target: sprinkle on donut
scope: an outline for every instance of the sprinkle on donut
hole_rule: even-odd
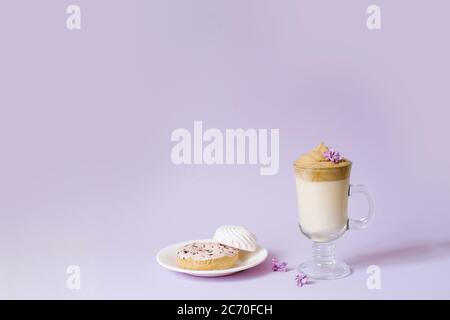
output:
[[[215,242],[194,242],[184,246],[177,251],[177,257],[180,259],[206,260],[220,258],[226,256],[233,256],[237,254],[239,250],[235,248]]]

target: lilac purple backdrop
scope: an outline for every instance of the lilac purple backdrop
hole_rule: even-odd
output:
[[[450,298],[450,255],[449,146],[448,141],[450,50],[448,39],[450,2],[364,0],[326,1],[197,0],[119,1],[56,0],[34,1],[4,0],[0,7],[0,298],[226,298],[276,298],[298,299],[321,298]],[[337,242],[338,255],[352,264],[354,274],[338,281],[319,281],[300,289],[294,285],[295,270],[285,273],[271,273],[269,261],[256,268],[227,278],[203,279],[176,274],[159,267],[154,256],[162,246],[185,240],[209,237],[220,224],[241,224],[252,230],[271,254],[295,267],[310,256],[310,242],[298,231],[295,187],[292,169],[293,160],[323,140],[354,161],[352,182],[367,184],[376,200],[377,217],[368,230],[349,232]],[[276,176],[260,176],[258,166],[175,166],[170,159],[172,131],[177,128],[192,128],[194,120],[202,120],[205,128],[280,128],[280,170]],[[66,27],[66,7],[75,2],[82,10],[82,30],[69,31]],[[371,31],[366,28],[366,9],[371,3],[382,7],[382,30]],[[81,290],[68,291],[66,268],[70,265],[81,266]],[[381,290],[368,290],[366,268],[373,264],[381,267]],[[353,216],[365,210],[363,199],[355,199],[349,208]]]

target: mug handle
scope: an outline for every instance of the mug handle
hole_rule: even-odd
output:
[[[366,216],[362,218],[358,219],[348,219],[348,229],[365,229],[374,218],[374,202],[367,188],[363,185],[350,185],[349,188],[348,195],[351,196],[358,193],[365,195],[368,203],[368,212]]]

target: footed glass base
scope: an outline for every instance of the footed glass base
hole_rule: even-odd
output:
[[[299,272],[303,273],[308,277],[314,279],[324,279],[329,280],[343,278],[351,274],[351,270],[349,266],[344,262],[338,261],[335,258],[335,248],[334,244],[330,242],[326,243],[320,243],[314,242],[313,247],[313,260],[305,262],[299,265],[298,270]]]
[[[343,278],[351,274],[351,270],[349,266],[344,262],[336,261],[331,264],[325,264],[319,265],[314,261],[308,261],[303,263],[298,266],[298,271],[304,273],[308,277],[313,279],[326,280],[330,280]]]

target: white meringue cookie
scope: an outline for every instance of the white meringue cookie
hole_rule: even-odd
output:
[[[247,251],[256,251],[256,237],[250,232],[242,226],[224,225],[218,228],[215,233],[213,239],[218,242],[222,244],[242,250]]]

